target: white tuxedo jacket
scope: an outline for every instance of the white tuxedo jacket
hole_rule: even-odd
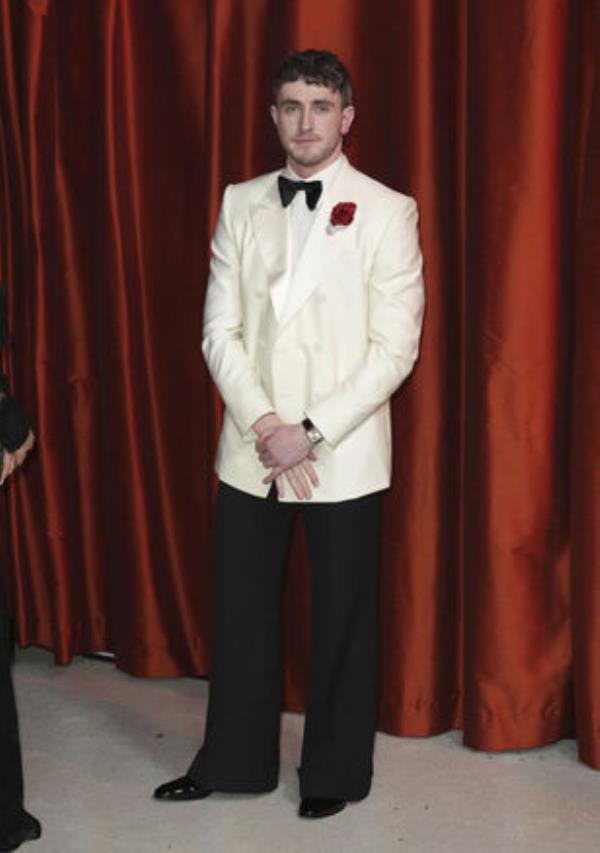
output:
[[[262,415],[273,410],[287,423],[296,423],[309,416],[325,438],[316,448],[319,485],[314,491],[312,501],[339,502],[389,487],[391,471],[390,397],[411,371],[418,353],[424,302],[416,201],[386,187],[354,169],[346,159],[319,200],[310,234],[294,270],[289,269],[288,209],[282,207],[278,192],[276,171],[226,189],[213,242],[211,268],[204,314],[203,351],[211,374],[226,404],[215,469],[222,481],[246,493],[266,497],[269,487],[261,482],[268,472],[257,459],[253,423]],[[284,312],[277,321],[269,291],[282,277],[291,276]],[[337,202],[355,202],[355,217],[351,225],[331,227],[330,214]],[[291,487],[287,487],[284,500],[296,501]]]

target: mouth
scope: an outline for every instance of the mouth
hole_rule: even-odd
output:
[[[298,144],[306,144],[316,142],[320,141],[316,138],[298,138],[293,141]]]

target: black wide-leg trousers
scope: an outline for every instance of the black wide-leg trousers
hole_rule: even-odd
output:
[[[2,584],[2,579],[0,575],[0,818],[2,812],[22,802],[23,796],[23,783],[21,757],[16,710],[11,674],[10,622],[4,606]]]
[[[219,483],[216,511],[213,646],[209,703],[204,743],[187,773],[196,781],[216,791],[257,793],[272,790],[278,783],[280,724],[282,693],[282,597],[287,549],[295,514],[301,511],[305,525],[311,566],[311,636],[308,691],[300,773],[300,796],[358,800],[369,794],[377,707],[377,603],[379,548],[379,494],[339,503],[280,504],[273,489],[266,501]]]

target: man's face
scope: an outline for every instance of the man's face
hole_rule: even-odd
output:
[[[307,177],[325,167],[335,160],[341,151],[343,137],[349,130],[354,117],[354,110],[352,106],[342,107],[340,92],[321,85],[309,84],[301,79],[294,82],[284,83],[279,92],[277,103],[271,106],[271,115],[276,127],[283,148],[293,169],[302,177]]]

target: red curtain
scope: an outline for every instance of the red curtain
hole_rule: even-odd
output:
[[[9,292],[12,341],[7,369],[39,435],[37,452],[9,486],[5,538],[13,603],[21,641],[50,647],[61,664],[89,649],[111,649],[119,666],[139,676],[206,673],[210,630],[212,463],[221,407],[201,360],[200,331],[209,239],[224,185],[276,167],[281,160],[268,118],[269,78],[286,50],[325,46],[341,54],[354,74],[358,117],[347,152],[357,167],[419,199],[428,303],[422,355],[414,375],[395,398],[395,478],[383,508],[381,729],[400,735],[426,735],[462,726],[467,745],[487,749],[534,746],[576,733],[583,760],[600,768],[600,513],[600,79],[598,73],[600,11],[597,0],[384,0],[375,6],[367,0],[96,0],[1,0],[0,265]],[[287,591],[286,706],[302,708],[309,599],[304,538],[297,530]]]

